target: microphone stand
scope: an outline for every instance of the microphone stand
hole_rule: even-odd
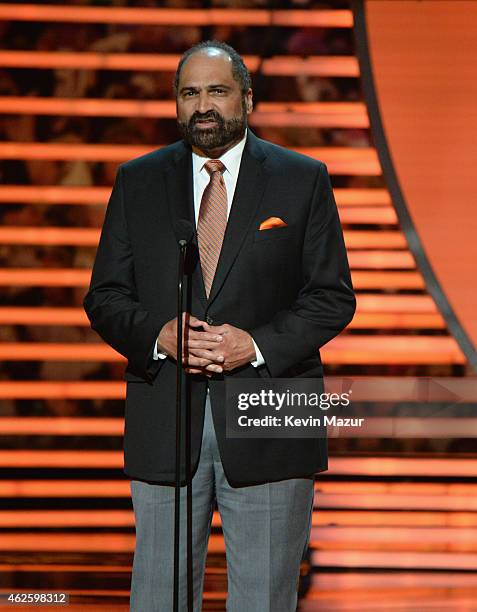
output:
[[[177,288],[177,357],[176,380],[176,441],[175,474],[174,525],[174,567],[173,590],[173,612],[179,612],[179,598],[180,526],[180,494],[181,472],[181,430],[183,359],[183,285],[187,240],[181,239],[179,243],[178,283]],[[193,612],[193,586],[192,563],[192,489],[191,468],[191,453],[190,444],[191,440],[190,423],[190,410],[186,410],[186,427],[185,474],[187,486],[187,548],[186,552],[187,570],[187,606],[188,612]]]

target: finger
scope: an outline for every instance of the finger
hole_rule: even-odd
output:
[[[196,357],[208,359],[212,361],[219,355],[223,355],[223,352],[216,350],[198,347],[187,347],[183,352],[184,358],[191,357]]]
[[[205,341],[201,339],[199,340],[188,340],[185,344],[185,348],[190,349],[205,349],[214,350],[218,348],[218,341]]]
[[[219,365],[215,364],[211,364],[211,365],[206,366],[205,370],[209,372],[217,373],[221,373],[223,372],[223,368]]]
[[[212,351],[205,349],[196,348],[196,349],[189,350],[188,354],[194,357],[198,358],[202,358],[211,361],[209,362],[220,363],[224,362],[224,355],[220,353]]]
[[[195,374],[204,375],[210,378],[213,374],[212,372],[208,372],[206,369],[200,368],[185,368],[184,371],[188,374]]]
[[[214,364],[214,361],[212,360],[200,357],[196,357],[192,355],[189,354],[187,358],[183,360],[183,364],[184,364],[188,367],[204,367],[204,368],[209,365]]]
[[[223,337],[221,335],[214,333],[190,331],[187,340],[189,341],[193,340],[196,341],[221,342],[223,341]]]
[[[184,368],[184,371],[189,374],[200,374],[204,373],[204,370],[200,368],[192,368],[186,367],[188,368]]]
[[[184,333],[189,334],[191,333],[191,329],[197,329],[203,326],[204,322],[187,312],[183,313],[184,329]]]
[[[207,323],[204,322],[192,315],[191,314],[187,322],[189,326],[195,328],[203,326],[203,325]]]

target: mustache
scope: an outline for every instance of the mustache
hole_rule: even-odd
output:
[[[223,118],[217,111],[210,111],[206,113],[201,113],[197,112],[194,112],[189,121],[189,126],[192,127],[200,120],[203,121],[214,121],[221,125],[225,122]]]

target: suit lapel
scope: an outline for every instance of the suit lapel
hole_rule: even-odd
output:
[[[182,142],[180,146],[174,155],[170,165],[165,170],[165,179],[170,213],[173,229],[177,239],[181,239],[177,230],[177,222],[183,219],[190,221],[195,229],[195,219],[193,199],[192,158],[190,149]],[[193,250],[193,257],[188,257],[188,259],[193,261],[192,268],[192,281],[193,289],[205,308],[207,304],[207,300],[200,266],[198,263],[198,246],[195,232],[192,242],[192,247],[188,250]]]
[[[247,142],[243,153],[236,187],[220,256],[218,263],[209,298],[209,307],[219,293],[227,277],[232,266],[242,247],[250,225],[254,217],[261,200],[265,186],[267,177],[264,165],[265,154],[258,139],[248,130]]]

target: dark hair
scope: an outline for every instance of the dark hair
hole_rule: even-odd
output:
[[[218,49],[224,52],[230,57],[232,64],[232,73],[234,78],[240,85],[242,93],[245,94],[252,86],[250,74],[241,56],[229,45],[223,42],[214,40],[208,40],[199,43],[188,49],[182,56],[179,62],[173,81],[174,94],[177,95],[180,76],[184,63],[194,54],[209,49]]]

